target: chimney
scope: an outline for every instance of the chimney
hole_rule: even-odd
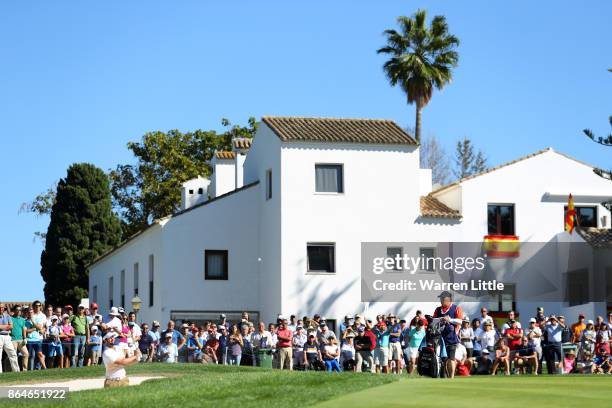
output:
[[[242,187],[244,183],[244,179],[243,166],[246,159],[246,156],[251,146],[251,139],[245,138],[233,138],[232,141],[232,149],[235,156],[235,188],[237,189]]]
[[[216,151],[210,163],[213,169],[212,180],[210,186],[210,195],[212,199],[234,190],[236,183],[235,168],[236,170],[235,159],[236,154],[231,151]]]
[[[185,210],[208,200],[208,188],[210,184],[210,180],[199,176],[198,177],[187,181],[182,184],[181,191],[181,210]]]

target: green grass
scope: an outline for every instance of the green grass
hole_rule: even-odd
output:
[[[128,375],[163,376],[167,378],[148,381],[141,385],[115,389],[91,390],[71,393],[66,401],[59,403],[58,407],[88,407],[123,406],[127,407],[176,406],[220,407],[235,406],[242,408],[256,406],[260,408],[279,407],[300,407],[320,404],[321,407],[383,406],[387,408],[412,406],[437,408],[448,406],[455,408],[482,406],[489,408],[510,406],[520,408],[535,406],[541,408],[577,405],[581,408],[594,406],[604,407],[609,405],[612,376],[495,376],[476,376],[451,380],[401,376],[344,373],[332,374],[313,372],[291,372],[244,367],[206,366],[191,364],[142,364],[128,368]],[[0,385],[46,382],[73,379],[103,377],[103,366],[78,369],[53,370],[24,373],[5,373],[0,375]],[[0,406],[49,406],[58,402],[23,400],[18,402],[1,399]]]
[[[147,381],[141,385],[121,388],[90,390],[70,393],[69,397],[63,402],[23,400],[19,402],[0,399],[0,406],[49,406],[57,404],[61,407],[90,407],[119,406],[126,407],[179,406],[183,407],[196,406],[202,407],[215,406],[221,407],[232,406],[247,407],[256,405],[260,408],[300,406],[310,405],[336,397],[345,392],[356,392],[366,388],[390,383],[398,379],[390,376],[376,376],[364,374],[329,374],[318,372],[292,372],[245,367],[207,366],[192,364],[142,364],[128,368],[128,375],[147,375],[164,376],[168,378]],[[104,372],[102,367],[78,369],[53,370],[24,373],[5,373],[0,375],[0,386],[17,384],[56,381],[72,379],[102,377]]]
[[[348,407],[357,406],[366,401],[372,406],[379,406],[387,408],[403,407],[436,408],[449,406],[455,408],[464,408],[485,407],[489,408],[504,407],[527,408],[525,407],[553,408],[576,406],[581,408],[590,407],[604,407],[610,404],[610,387],[612,383],[612,377],[591,375],[545,376],[536,377],[528,376],[482,376],[460,377],[453,380],[422,378],[403,378],[398,382],[353,393],[349,393],[343,396],[317,405],[317,407]]]

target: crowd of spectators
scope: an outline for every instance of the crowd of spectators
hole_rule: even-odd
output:
[[[90,366],[101,364],[103,360],[103,340],[111,332],[117,353],[141,362],[192,363],[234,365],[265,365],[263,360],[268,358],[273,368],[290,370],[369,371],[376,373],[414,373],[427,330],[428,321],[420,310],[409,321],[393,315],[378,315],[373,321],[360,315],[346,316],[336,332],[329,327],[325,318],[318,315],[312,317],[280,316],[274,323],[252,322],[245,311],[239,321],[231,322],[222,313],[217,320],[198,324],[186,321],[178,325],[170,319],[162,328],[160,322],[138,323],[136,314],[113,306],[107,316],[98,315],[98,305],[79,305],[74,312],[72,306],[54,307],[35,301],[31,307],[16,305],[9,311],[0,302],[0,352],[3,356],[3,367],[12,371]],[[611,373],[610,347],[612,328],[612,312],[606,321],[601,317],[586,321],[582,314],[574,324],[567,324],[563,316],[545,316],[542,307],[523,327],[514,312],[509,312],[506,322],[499,326],[483,307],[480,316],[472,319],[464,316],[456,329],[460,342],[453,350],[455,375],[496,374],[500,371],[505,374],[541,373],[545,362],[548,374],[567,373]]]

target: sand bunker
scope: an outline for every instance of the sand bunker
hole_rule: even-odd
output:
[[[39,383],[19,384],[14,384],[10,387],[68,387],[70,392],[94,389],[103,388],[104,384],[104,378],[93,378],[91,379],[80,379],[65,381]],[[129,386],[138,385],[147,380],[154,379],[165,378],[160,376],[129,376]]]

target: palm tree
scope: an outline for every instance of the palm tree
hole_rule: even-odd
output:
[[[458,62],[458,54],[455,49],[459,44],[459,39],[448,32],[448,26],[444,16],[435,16],[431,22],[431,26],[427,28],[426,21],[427,14],[425,10],[418,10],[413,17],[400,16],[397,20],[401,33],[391,28],[384,31],[387,41],[387,46],[378,49],[376,53],[392,55],[390,59],[382,66],[392,86],[399,85],[406,94],[408,104],[416,103],[416,118],[415,135],[417,142],[420,142],[421,130],[421,110],[430,101],[434,87],[441,89],[452,80],[452,68],[456,67]]]

